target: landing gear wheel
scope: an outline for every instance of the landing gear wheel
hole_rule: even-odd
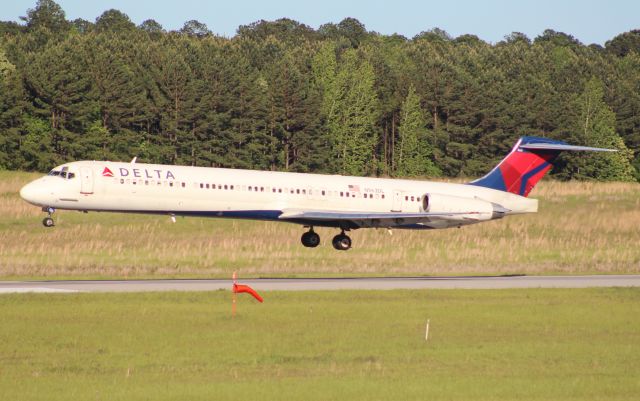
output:
[[[350,237],[348,236],[343,233],[342,233],[335,236],[332,241],[332,244],[335,249],[345,251],[351,248],[352,243]]]
[[[42,222],[45,227],[52,227],[55,225],[54,220],[50,217],[45,217]]]
[[[311,230],[303,234],[301,238],[301,241],[304,246],[307,247],[313,248],[318,246],[320,242],[320,238],[318,234],[316,233],[311,229]]]

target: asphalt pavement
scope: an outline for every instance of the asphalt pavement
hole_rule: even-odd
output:
[[[369,277],[347,278],[278,278],[238,279],[239,283],[249,285],[259,291],[362,290],[431,289],[494,289],[537,288],[580,288],[603,287],[640,287],[640,275],[588,275],[584,276],[488,276],[422,277]],[[158,291],[200,291],[231,290],[232,280],[212,279],[156,279],[151,280],[86,280],[64,281],[0,281],[0,293],[49,292],[135,292]]]

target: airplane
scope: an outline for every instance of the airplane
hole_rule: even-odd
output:
[[[175,222],[175,216],[196,216],[290,222],[299,224],[308,229],[301,237],[302,246],[313,248],[320,244],[320,238],[313,227],[331,227],[340,229],[340,233],[333,237],[332,244],[335,249],[345,251],[351,248],[352,242],[346,232],[360,228],[439,229],[462,226],[498,219],[511,215],[538,212],[538,200],[527,197],[534,187],[551,168],[554,160],[561,151],[616,151],[608,149],[569,145],[565,142],[527,135],[519,139],[507,156],[485,176],[467,183],[450,183],[413,180],[199,167],[137,163],[135,157],[131,162],[87,161],[69,162],[54,168],[49,174],[27,184],[20,191],[20,196],[29,203],[41,207],[47,214],[42,223],[46,227],[54,227],[52,215],[56,209],[89,212],[116,212],[167,215]]]

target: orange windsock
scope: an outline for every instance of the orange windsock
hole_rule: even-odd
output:
[[[233,292],[236,293],[248,293],[252,295],[256,300],[262,303],[263,302],[263,298],[254,290],[249,286],[248,285],[236,284],[234,282],[233,288]]]

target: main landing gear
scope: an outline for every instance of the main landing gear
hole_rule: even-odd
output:
[[[335,249],[345,251],[351,248],[352,243],[350,237],[345,234],[343,230],[341,233],[335,236],[332,240],[332,244]]]
[[[342,232],[334,237],[332,241],[332,244],[335,249],[345,251],[351,248],[352,242],[349,236],[348,237],[345,233],[343,229]],[[320,243],[320,238],[318,234],[313,231],[313,227],[310,227],[309,231],[304,233],[301,238],[301,242],[305,247],[316,248]]]
[[[55,224],[52,215],[55,211],[55,209],[50,207],[43,207],[42,210],[46,212],[47,212],[48,216],[44,218],[42,222],[45,227],[50,228],[48,227],[53,227]]]
[[[313,231],[313,227],[310,227],[310,230],[302,235],[301,240],[302,244],[306,247],[314,248],[318,246],[320,242],[320,238],[318,234]]]

